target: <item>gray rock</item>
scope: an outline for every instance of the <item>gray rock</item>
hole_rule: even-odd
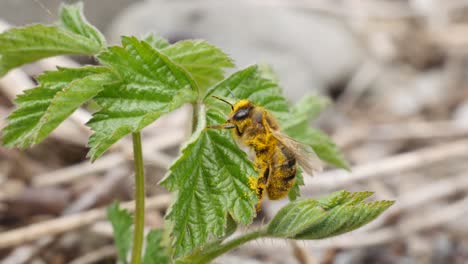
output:
[[[280,7],[255,5],[244,2],[223,0],[211,1],[172,1],[154,0],[134,4],[119,15],[112,24],[108,32],[111,41],[118,42],[121,35],[134,35],[141,36],[149,32],[154,32],[160,34],[173,42],[179,40],[189,38],[203,38],[219,46],[234,58],[239,68],[254,63],[269,63],[278,72],[281,82],[287,89],[287,95],[292,99],[298,99],[305,93],[322,88],[350,73],[362,59],[362,52],[355,38],[342,22],[332,17],[316,13],[308,13],[302,10]]]
[[[404,72],[397,72],[387,73],[379,77],[375,84],[376,89],[372,99],[374,105],[377,105],[387,113],[401,117],[414,115],[420,112],[425,108],[438,105],[442,100],[448,96],[447,87],[443,72],[439,70],[432,70],[417,75],[413,74],[404,75]]]
[[[468,127],[468,101],[465,101],[457,107],[453,115],[453,118],[456,123],[464,127]]]
[[[0,0],[0,18],[13,25],[19,26],[34,23],[53,23],[57,20],[59,7],[62,2],[72,3],[79,1],[43,0]],[[101,0],[97,1],[85,1],[84,6],[84,13],[88,20],[99,29],[104,31],[112,20],[115,15],[132,3],[140,2],[142,0]]]
[[[436,264],[453,263],[453,259],[455,252],[455,244],[453,240],[446,234],[442,233],[438,233],[435,237],[433,241],[432,258],[431,263]]]

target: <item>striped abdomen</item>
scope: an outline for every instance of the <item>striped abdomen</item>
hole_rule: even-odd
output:
[[[296,173],[296,159],[294,153],[289,150],[285,146],[278,142],[276,146],[275,151],[271,158],[270,164],[268,181],[266,190],[270,199],[275,200],[280,199],[286,196],[294,185]]]

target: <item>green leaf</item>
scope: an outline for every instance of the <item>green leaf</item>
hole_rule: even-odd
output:
[[[199,96],[202,97],[206,89],[224,78],[224,69],[234,67],[232,59],[217,47],[203,40],[188,40],[180,41],[172,45],[167,40],[160,36],[152,34],[143,39],[154,48],[158,50],[165,55],[191,75],[196,83],[199,90]]]
[[[132,223],[132,217],[129,212],[125,209],[120,209],[118,203],[114,202],[107,210],[107,219],[111,222],[113,229],[115,243],[117,248],[118,257],[121,263],[127,264],[127,254],[129,251],[133,234],[131,229]]]
[[[186,70],[196,82],[199,89],[199,96],[203,96],[205,90],[212,85],[224,79],[224,68],[230,68],[234,67],[233,60],[217,47],[212,45],[205,41],[199,40],[187,40],[185,41],[180,41],[161,50],[161,52],[170,58],[174,62]]]
[[[3,132],[3,141],[5,145],[11,147],[15,146],[25,148],[40,142],[46,137],[69,116],[84,103],[99,93],[102,89],[104,84],[113,81],[113,76],[107,69],[100,67],[85,67],[77,69],[61,68],[55,72],[47,72],[38,77],[41,86],[26,91],[16,99],[17,108],[8,118],[9,123]]]
[[[318,200],[310,199],[306,199],[293,202],[284,207],[279,211],[268,225],[267,232],[269,236],[276,237],[298,239],[320,239],[338,235],[347,232],[354,230],[362,226],[371,221],[392,205],[395,201],[386,201],[364,202],[362,201],[373,193],[369,192],[360,192],[352,193],[345,191],[340,191],[334,193],[327,197]]]
[[[324,133],[310,127],[310,121],[316,118],[321,111],[329,104],[328,100],[321,97],[311,96],[305,97],[294,106],[291,111],[291,118],[285,120],[282,124],[283,132],[301,142],[311,146],[321,160],[343,169],[349,169],[349,166],[335,143]]]
[[[10,70],[14,68],[43,58],[60,55],[69,54],[87,54],[92,55],[100,52],[104,45],[102,37],[91,25],[87,24],[80,11],[78,6],[64,6],[62,9],[63,26],[49,26],[38,24],[24,27],[14,28],[0,34],[0,76],[2,76]]]
[[[114,143],[127,134],[139,131],[157,119],[163,114],[170,112],[188,102],[192,102],[196,99],[195,85],[193,81],[185,71],[173,63],[165,56],[145,42],[132,37],[122,37],[123,47],[114,46],[97,56],[101,62],[113,70],[119,76],[118,81],[111,85],[105,86],[103,91],[94,99],[103,109],[94,114],[92,119],[88,123],[95,132],[91,137],[89,143],[91,149],[88,155],[94,160],[104,153]]]
[[[163,234],[163,230],[153,230],[148,233],[146,240],[146,247],[142,263],[145,264],[170,264],[169,258],[166,254],[166,249],[162,246]]]
[[[231,100],[247,99],[251,100],[254,104],[265,108],[268,110],[281,121],[289,116],[288,111],[288,105],[286,99],[282,96],[280,87],[273,81],[262,77],[257,66],[250,66],[233,74],[222,82],[208,90],[204,100],[209,107],[208,116],[208,124],[225,121],[229,112],[229,106],[215,99],[211,98],[211,95],[216,95],[227,98],[231,97]]]
[[[248,177],[256,177],[256,173],[246,154],[240,150],[232,138],[227,135],[229,131],[208,130],[198,131],[192,142],[183,149],[182,154],[171,167],[168,174],[160,184],[172,191],[176,191],[177,197],[169,212],[167,217],[173,224],[172,236],[175,238],[173,247],[175,256],[182,256],[203,245],[210,239],[217,239],[225,235],[226,216],[228,212],[235,221],[244,224],[250,224],[255,214],[254,206],[257,202],[255,191],[249,188]],[[200,122],[199,129],[204,127],[204,122]]]
[[[83,5],[82,1],[72,5],[62,5],[59,14],[61,26],[67,30],[84,37],[95,42],[100,48],[106,48],[106,42],[104,36],[93,26],[87,21],[83,14]]]
[[[336,145],[327,135],[320,131],[312,128],[308,128],[300,133],[295,134],[294,138],[301,142],[302,142],[311,146],[320,159],[328,163],[344,169],[349,170],[349,166],[347,162]]]
[[[294,137],[295,135],[300,134],[305,130],[310,127],[310,121],[316,119],[322,110],[330,104],[330,102],[326,97],[308,95],[304,97],[297,103],[291,108],[291,116],[294,118],[289,118],[282,123],[282,127],[285,132],[289,135]]]

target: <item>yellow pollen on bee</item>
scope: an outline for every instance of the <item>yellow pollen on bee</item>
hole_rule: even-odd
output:
[[[257,182],[258,182],[257,178],[253,176],[249,176],[248,178],[248,182],[250,189],[255,190],[257,190]]]

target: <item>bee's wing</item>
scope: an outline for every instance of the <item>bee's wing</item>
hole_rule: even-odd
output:
[[[272,130],[272,133],[277,140],[281,142],[284,146],[294,153],[297,161],[304,171],[310,175],[313,175],[317,173],[322,171],[323,167],[322,161],[318,157],[314,151],[307,145],[296,140],[280,132],[281,131]]]

